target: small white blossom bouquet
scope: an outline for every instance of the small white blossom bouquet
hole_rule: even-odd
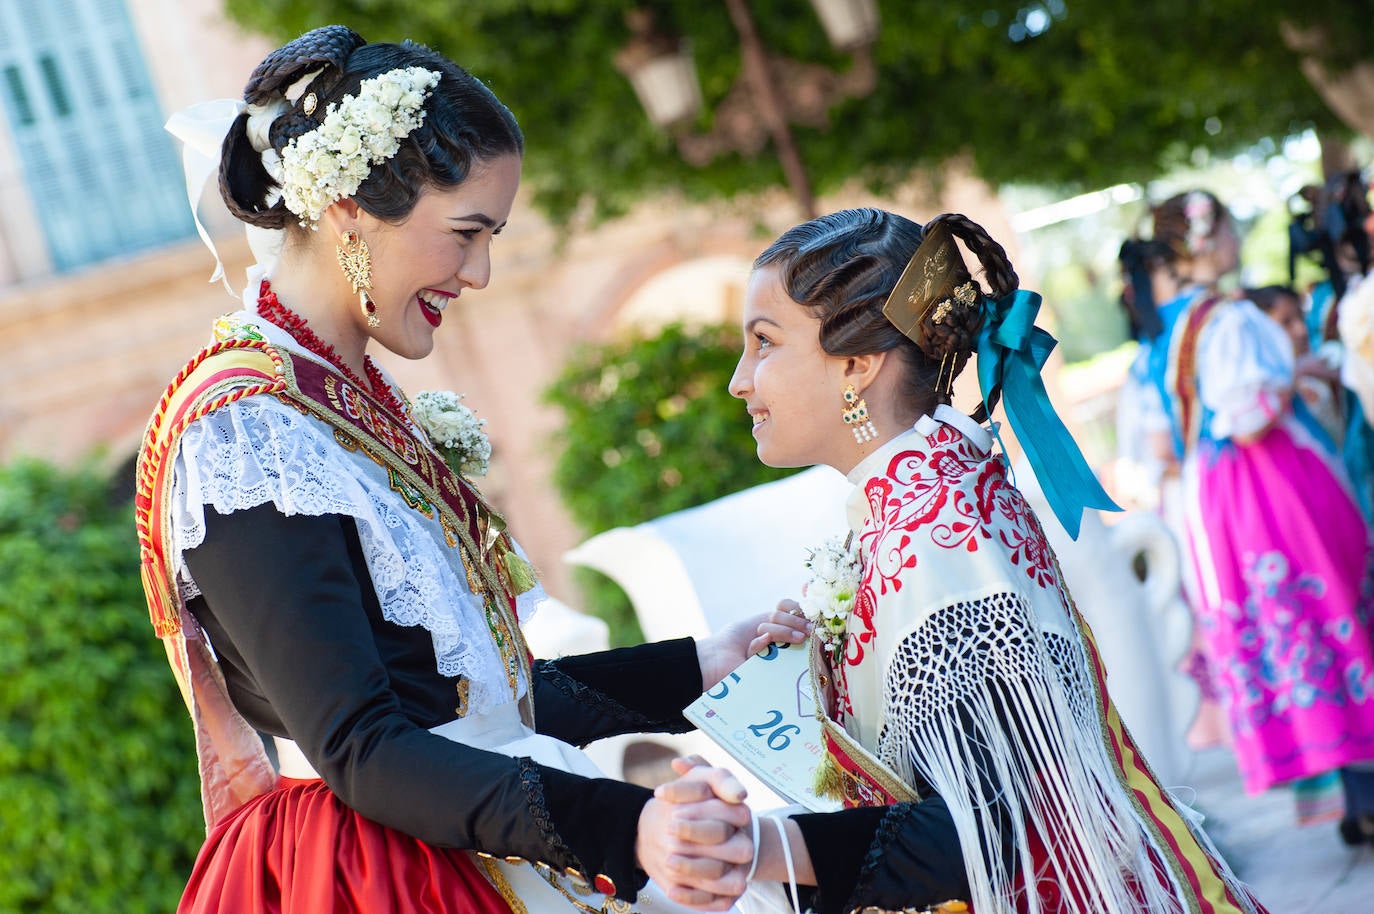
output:
[[[421,391],[413,398],[411,413],[413,419],[427,434],[437,450],[453,470],[463,476],[478,477],[486,474],[491,453],[490,441],[483,430],[487,420],[477,418],[474,412],[461,402],[466,395],[445,391]]]
[[[320,126],[291,140],[278,157],[264,157],[264,166],[281,187],[286,207],[298,216],[302,226],[315,229],[323,211],[336,201],[353,195],[376,163],[389,160],[399,150],[400,142],[422,124],[426,116],[422,106],[441,76],[420,66],[392,70],[361,82],[357,93],[330,104]]]
[[[820,546],[809,551],[809,557],[805,564],[811,570],[811,576],[803,588],[800,605],[805,617],[814,624],[813,632],[832,654],[838,654],[844,643],[847,631],[848,618],[856,602],[863,567],[860,558],[849,537],[833,537]]]

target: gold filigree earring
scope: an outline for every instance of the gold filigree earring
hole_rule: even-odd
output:
[[[372,262],[368,245],[355,230],[346,230],[341,234],[340,243],[337,247],[338,262],[353,291],[359,295],[360,310],[366,319],[368,327],[373,328],[380,326],[376,305],[368,294],[372,288]]]
[[[842,411],[842,418],[844,422],[850,429],[857,443],[862,444],[875,439],[877,435],[877,431],[869,416],[866,401],[860,397],[854,385],[850,384],[844,389],[843,398],[845,405]]]

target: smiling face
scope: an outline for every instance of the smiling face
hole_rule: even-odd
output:
[[[423,358],[433,350],[435,330],[442,324],[444,309],[466,289],[484,289],[490,278],[490,245],[508,219],[519,183],[521,160],[514,154],[475,164],[468,178],[453,188],[425,190],[404,223],[390,224],[361,213],[357,228],[370,247],[373,260],[373,288],[371,294],[381,324],[369,329],[359,308],[350,310],[361,331],[394,353],[409,359]]]
[[[795,467],[826,464],[846,472],[855,461],[855,441],[841,419],[846,359],[825,354],[819,343],[820,321],[787,295],[776,266],[754,270],[747,288],[743,320],[744,351],[729,384],[730,394],[744,401],[752,420],[759,461],[773,467]]]

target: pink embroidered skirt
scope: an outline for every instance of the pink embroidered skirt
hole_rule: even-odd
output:
[[[1371,598],[1367,583],[1371,543],[1362,515],[1334,465],[1297,430],[1283,424],[1249,446],[1201,441],[1187,504],[1189,545],[1198,579],[1198,623],[1212,674],[1227,708],[1238,764],[1246,789],[1251,792],[1374,758],[1374,641],[1371,637]]]

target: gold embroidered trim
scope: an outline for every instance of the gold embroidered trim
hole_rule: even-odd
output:
[[[477,862],[481,865],[489,880],[508,904],[513,914],[528,914],[528,908],[518,896],[495,860],[486,856],[476,855]]]
[[[388,479],[412,508],[425,513],[398,486],[406,487],[408,494],[437,512],[447,541],[451,533],[457,536],[451,546],[458,549],[472,591],[486,601],[489,626],[504,636],[497,642],[513,695],[518,688],[518,670],[525,665],[529,652],[514,615],[515,592],[504,579],[491,551],[498,542],[509,548],[504,519],[481,499],[480,493],[473,489],[478,531],[484,542],[480,545],[472,540],[460,486],[451,476],[451,472],[430,449],[418,445],[412,435],[400,442],[401,452],[372,436],[371,429],[345,420],[350,404],[354,412],[380,421],[386,417],[378,415],[351,387],[343,388],[332,374],[323,382],[330,405],[317,401],[301,389],[294,372],[293,353],[282,366],[286,387],[277,397],[307,411],[332,429],[336,442],[351,452],[358,450],[388,471]],[[423,465],[427,475],[450,492],[461,505],[463,514],[440,494],[412,464]],[[522,717],[527,725],[534,726],[533,691],[530,687],[521,702]],[[393,440],[401,435],[388,425],[384,429]],[[327,373],[333,370],[319,364]]]
[[[202,350],[188,362],[166,388],[147,424],[136,465],[135,520],[140,549],[141,573],[152,624],[160,639],[179,633],[181,626],[177,588],[163,547],[170,541],[170,515],[161,508],[171,490],[172,474],[167,462],[186,427],[206,414],[243,398],[264,393],[274,394],[288,387],[290,369],[285,358],[275,349],[260,341],[235,339],[216,343]]]
[[[815,705],[815,714],[824,734],[828,735],[843,748],[853,762],[874,782],[890,796],[901,802],[921,802],[920,795],[902,780],[894,771],[866,749],[841,726],[830,718],[822,704],[822,698],[826,693],[817,652],[810,652],[808,665]],[[823,754],[817,773],[819,783],[817,787],[826,791],[822,794],[839,799],[859,800],[863,795],[858,789],[861,782],[852,774],[844,770],[823,746]]]
[[[469,709],[469,702],[470,682],[468,678],[460,675],[456,685],[456,694],[458,703],[455,707],[455,712],[460,719],[466,717]]]

